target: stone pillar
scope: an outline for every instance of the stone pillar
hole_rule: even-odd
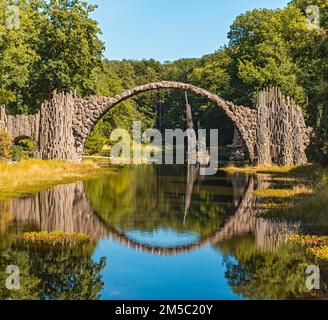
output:
[[[310,141],[309,137],[310,129],[306,127],[303,115],[301,110],[291,98],[283,96],[279,88],[262,90],[259,94],[257,104],[257,122],[255,152],[255,164],[260,165],[277,165],[281,166],[288,165],[299,165],[307,163],[307,159],[305,151]]]
[[[57,159],[75,162],[79,162],[82,157],[78,154],[74,145],[73,128],[74,94],[69,94],[59,93],[54,92],[52,100],[42,104],[40,112],[40,137],[39,142],[40,146],[39,157],[42,159]]]

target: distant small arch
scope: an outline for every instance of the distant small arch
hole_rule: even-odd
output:
[[[20,150],[19,152],[16,148],[15,152],[18,152],[18,158],[26,158],[24,157],[33,158],[37,158],[37,153],[39,149],[39,142],[29,136],[25,135],[21,135],[16,137],[13,139],[13,145]]]
[[[21,135],[13,138],[13,143],[17,145],[20,141],[25,140],[31,140],[36,142],[37,144],[37,141],[30,136],[25,135]]]

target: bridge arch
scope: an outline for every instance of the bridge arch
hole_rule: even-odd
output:
[[[111,109],[120,103],[139,94],[154,90],[171,89],[180,90],[193,93],[199,96],[204,97],[215,104],[224,111],[225,115],[230,119],[243,142],[251,161],[253,161],[254,155],[254,146],[256,138],[256,110],[241,106],[237,106],[206,90],[189,84],[177,82],[163,81],[162,82],[152,83],[126,90],[110,98],[106,97],[93,96],[86,98],[75,98],[74,106],[73,132],[75,139],[75,145],[78,155],[82,158],[84,144],[90,133],[101,118]]]

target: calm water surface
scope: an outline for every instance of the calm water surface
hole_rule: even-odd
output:
[[[270,187],[273,183],[268,176],[248,176],[241,174],[226,175],[222,172],[212,177],[199,177],[197,167],[182,167],[149,166],[118,169],[113,176],[73,184],[58,186],[34,196],[0,203],[0,299],[7,299],[230,299],[294,299],[307,297],[304,270],[307,265],[317,263],[299,247],[285,241],[289,234],[303,232],[308,227],[314,228],[310,215],[303,224],[301,217],[286,219],[269,218],[263,215],[253,191]],[[78,232],[92,235],[93,243],[73,248],[40,248],[17,245],[12,236],[19,232],[32,230]],[[16,291],[7,290],[4,285],[8,276],[5,272],[7,265],[18,265],[21,275],[21,289]],[[321,265],[322,270],[327,270],[327,265]],[[325,287],[325,274],[322,281]]]

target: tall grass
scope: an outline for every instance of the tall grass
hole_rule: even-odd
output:
[[[290,189],[270,189],[258,190],[254,191],[254,194],[262,198],[291,198],[296,196],[303,195],[312,194],[314,190],[310,187],[302,185],[297,185]]]
[[[265,173],[269,174],[282,173],[282,174],[291,172],[298,167],[294,166],[250,166],[248,165],[240,167],[232,165],[229,165],[221,169],[227,173],[241,172],[242,173]]]
[[[27,160],[14,164],[0,162],[0,200],[4,200],[21,196],[35,193],[58,184],[67,183],[96,176],[100,174],[108,174],[110,170],[101,168],[95,163],[91,161],[85,161],[81,163],[69,163],[61,161],[53,160],[46,161],[42,160]]]
[[[324,168],[316,165],[307,165],[289,169],[286,173],[281,172],[277,173],[272,172],[273,180],[272,186],[270,189],[254,191],[255,193],[262,201],[261,205],[269,210],[266,214],[267,217],[278,217],[293,221],[302,221],[305,232],[312,234],[326,235],[328,231],[328,168]]]

